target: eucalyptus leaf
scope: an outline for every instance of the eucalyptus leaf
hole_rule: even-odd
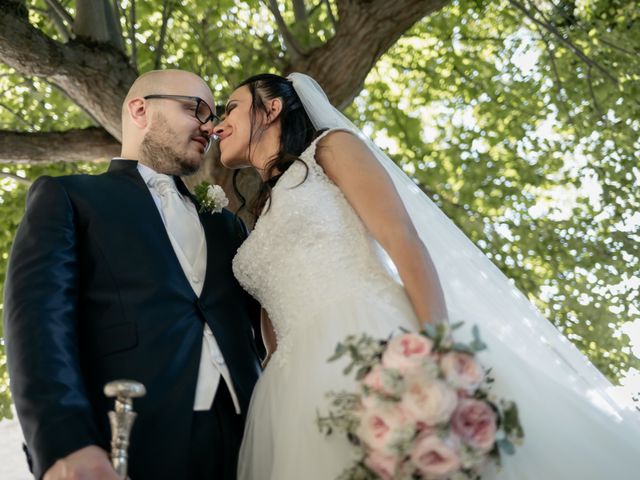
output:
[[[501,451],[509,455],[513,455],[515,452],[515,448],[513,444],[507,439],[501,439],[497,441],[498,446]]]
[[[424,332],[429,338],[434,339],[438,338],[438,332],[435,326],[428,322],[423,323],[423,328]]]

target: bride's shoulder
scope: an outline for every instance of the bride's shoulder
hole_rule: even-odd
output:
[[[317,147],[315,153],[315,161],[325,168],[336,161],[360,162],[362,158],[370,155],[369,149],[360,137],[353,132],[347,130],[335,129],[324,132],[317,140]]]

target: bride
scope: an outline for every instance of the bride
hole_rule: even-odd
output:
[[[239,460],[239,480],[333,480],[355,459],[347,439],[337,435],[323,436],[315,425],[318,412],[327,412],[326,392],[354,389],[354,380],[342,374],[343,365],[327,362],[337,343],[349,334],[367,333],[382,339],[403,328],[417,330],[422,322],[465,321],[465,327],[454,334],[457,340],[470,341],[472,325],[478,325],[488,349],[478,359],[493,372],[495,394],[518,402],[526,441],[513,456],[504,456],[500,471],[488,469],[483,479],[534,480],[623,480],[637,477],[640,454],[640,424],[635,413],[621,408],[606,394],[611,385],[583,355],[557,331],[433,203],[382,152],[330,104],[321,88],[308,76],[295,73],[286,78],[266,73],[243,81],[228,100],[224,121],[217,127],[222,163],[231,169],[256,168],[263,181],[253,208],[259,216],[253,232],[238,251],[232,267],[239,281],[263,306],[262,331],[268,351],[267,366],[253,394]]]

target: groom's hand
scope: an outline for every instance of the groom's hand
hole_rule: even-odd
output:
[[[56,462],[45,474],[43,480],[119,480],[119,476],[117,475],[110,462],[106,451],[97,446],[88,446],[74,452]]]

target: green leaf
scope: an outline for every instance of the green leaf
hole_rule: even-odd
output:
[[[356,380],[359,381],[363,379],[371,370],[372,369],[368,366],[364,366],[359,368],[356,374]]]
[[[348,352],[348,350],[345,345],[341,344],[343,343],[337,343],[335,351],[332,355],[328,360],[330,362],[335,361],[342,357],[344,354]]]
[[[498,448],[503,452],[509,455],[513,455],[515,452],[515,448],[512,442],[507,439],[501,439],[497,441]]]
[[[474,350],[472,351],[478,352],[487,349],[487,345],[481,340],[480,335],[479,329],[477,325],[474,325],[472,328],[473,341],[471,342],[470,347]]]
[[[423,323],[423,330],[427,337],[428,337],[435,340],[438,336],[438,332],[435,326],[428,322]]]

